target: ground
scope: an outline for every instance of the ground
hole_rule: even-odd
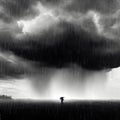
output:
[[[108,101],[66,101],[62,106],[58,100],[58,102],[54,101],[48,101],[44,102],[36,101],[16,101],[12,100],[14,101],[0,101],[0,120],[43,120],[47,119],[48,120],[104,120],[102,119],[109,120],[120,120],[120,102],[116,101],[112,102]]]

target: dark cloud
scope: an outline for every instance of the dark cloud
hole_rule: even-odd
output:
[[[3,61],[0,61],[0,78],[6,78],[4,79],[11,78],[17,78],[21,77],[24,73],[23,69],[18,65],[15,65],[11,63]]]
[[[68,66],[72,64],[76,64],[83,67],[83,68],[90,69],[105,69],[117,67],[120,65],[120,54],[119,56],[120,48],[120,44],[119,40],[115,39],[115,40],[103,36],[97,33],[96,26],[94,25],[94,21],[90,21],[90,26],[89,30],[85,28],[86,23],[79,24],[79,20],[78,20],[76,25],[75,21],[64,19],[66,20],[60,19],[55,23],[55,24],[42,31],[42,35],[38,33],[34,35],[30,34],[26,35],[23,35],[23,38],[19,40],[19,39],[12,34],[11,31],[1,31],[0,34],[0,48],[5,51],[9,51],[13,52],[14,55],[18,56],[27,60],[31,60],[38,63],[39,63],[40,67],[42,63],[43,66],[54,67],[64,67]],[[107,12],[112,11],[114,7],[115,7],[117,2],[105,0],[100,1],[96,0],[90,1],[91,0],[81,1],[76,0],[74,1],[70,1],[68,4],[67,1],[62,2],[58,1],[49,1],[45,0],[47,1],[39,1],[45,4],[50,4],[50,3],[55,6],[59,3],[65,5],[65,7],[60,9],[63,9],[67,11],[67,9],[75,11],[79,11],[79,13],[84,12],[90,10],[98,10],[98,11],[102,10],[102,12]],[[13,0],[11,1],[1,1],[2,4],[5,9],[6,13],[7,13],[11,16],[18,17],[22,17],[28,15],[29,13],[32,14],[31,10],[32,6],[36,3],[36,1],[26,0]],[[50,20],[54,22],[54,18]],[[33,9],[33,13],[35,12]],[[87,21],[88,23],[89,25],[89,21]],[[50,23],[48,25],[52,23],[50,21]],[[103,6],[106,5],[107,7]],[[36,25],[39,26],[39,24]],[[48,20],[49,16],[47,19]],[[47,23],[42,23],[45,24]],[[34,32],[34,27],[33,30]]]
[[[0,14],[1,18],[7,21],[8,23],[8,21],[10,22],[15,19],[23,18],[24,17],[28,17],[32,16],[32,17],[37,15],[38,13],[38,11],[32,7],[36,4],[36,1],[30,0],[4,0],[6,1],[2,0],[0,2],[0,6],[2,6],[3,10],[2,14],[1,12]]]
[[[31,62],[27,60],[27,61],[18,57],[14,56],[11,52],[7,52],[0,50],[0,78],[8,80],[9,79],[11,79],[15,78],[20,79],[25,77],[29,75],[29,78],[33,73],[34,75],[35,70],[33,65],[32,67],[33,62],[32,64]]]
[[[1,20],[2,20],[7,23],[12,22],[12,20],[9,16],[4,14],[5,13],[0,13],[0,16]]]
[[[25,71],[23,71],[23,68],[19,65],[15,63],[13,63],[4,59],[0,59],[0,78],[5,79],[14,78],[18,78],[22,76],[20,75],[23,75]]]
[[[63,32],[56,34],[52,34],[55,32],[54,29],[51,29],[46,32],[44,32],[44,35],[40,36],[32,37],[28,37],[28,40],[22,41],[17,41],[12,39],[7,42],[8,38],[6,38],[7,40],[2,40],[0,46],[5,50],[12,51],[15,55],[19,56],[25,59],[31,60],[41,63],[39,64],[43,63],[43,65],[50,67],[65,67],[70,65],[71,64],[76,64],[83,67],[83,68],[92,69],[97,69],[95,70],[101,69],[105,69],[117,67],[120,65],[120,54],[119,56],[120,48],[120,44],[118,40],[114,40],[103,37],[100,36],[86,31],[81,28],[80,27],[73,24],[69,24],[65,22],[61,22],[58,26],[62,26],[64,30]]]
[[[83,0],[85,1],[81,0],[41,0],[42,3],[49,6],[54,6],[52,5],[60,7],[63,9],[65,9],[69,11],[69,12],[71,11],[82,12],[84,13],[90,10],[94,10],[104,13],[114,13],[118,8],[119,10],[120,5],[119,0]]]
[[[7,19],[9,16],[9,19],[15,17],[19,18],[29,16],[35,16],[37,15],[39,11],[36,9],[34,9],[34,6],[39,2],[46,6],[51,6],[60,8],[66,10],[71,11],[82,12],[86,12],[90,10],[96,10],[100,12],[107,13],[115,12],[119,7],[119,4],[118,0],[99,0],[101,1],[97,0],[83,0],[85,1],[81,0],[68,0],[70,1],[64,0],[66,1],[62,0],[33,0],[35,1],[31,0],[1,0],[0,3],[0,4],[2,7],[4,11],[4,15],[3,18]],[[0,15],[2,16],[3,14],[2,12]]]
[[[91,10],[96,10],[103,13],[111,13],[117,11],[115,10],[119,8],[119,5],[118,0],[83,0],[85,1],[81,0],[75,0],[68,6],[67,7],[68,10],[72,10],[80,12],[85,12]]]

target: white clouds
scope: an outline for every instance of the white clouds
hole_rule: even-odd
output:
[[[28,79],[24,79],[18,80],[14,79],[10,81],[0,80],[0,94],[9,95],[13,97],[15,99],[38,99],[39,98],[34,92],[32,89],[30,81]]]
[[[51,29],[52,28],[56,26],[56,28],[58,24],[63,21],[70,23],[74,25],[79,25],[77,26],[81,27],[86,30],[89,30],[89,32],[96,33],[100,35],[108,37],[107,36],[107,32],[105,26],[106,23],[100,22],[103,21],[106,17],[104,15],[99,12],[94,10],[90,10],[84,14],[80,12],[70,12],[58,7],[58,10],[57,8],[53,6],[53,8],[50,7],[48,8],[40,3],[36,6],[36,8],[39,12],[39,15],[35,17],[32,19],[28,19],[26,20],[22,19],[17,21],[18,26],[21,30],[22,29],[23,34],[35,35],[39,35],[44,34],[44,32]],[[87,20],[88,21],[92,21],[92,23],[91,24],[96,28],[91,30],[91,28],[89,28],[91,25],[86,26],[83,22]]]
[[[37,34],[42,34],[43,31],[44,33],[44,31],[49,29],[49,27],[51,27],[55,25],[59,20],[57,16],[56,17],[52,10],[50,10],[46,8],[40,4],[36,7],[39,9],[40,14],[34,18],[30,20],[20,20],[17,22],[19,27],[23,28],[22,29],[22,31],[25,35],[26,33],[30,34],[34,34],[32,35]]]
[[[97,29],[97,31],[100,35],[103,31],[103,27],[100,23],[101,16],[100,13],[98,13],[94,11],[89,11],[88,14],[88,16],[91,16],[96,27]]]

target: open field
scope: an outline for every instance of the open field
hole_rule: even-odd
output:
[[[105,101],[107,102],[103,101],[77,101],[65,102],[62,106],[59,102],[53,102],[55,101],[50,102],[44,101],[45,102],[32,101],[26,102],[28,101],[0,101],[0,120],[40,120],[46,120],[44,119],[51,120],[65,120],[63,119],[70,120],[110,120],[120,120],[120,102],[114,101],[115,102]]]

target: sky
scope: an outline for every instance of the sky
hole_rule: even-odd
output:
[[[64,96],[68,99],[101,99],[105,100],[112,99],[120,99],[120,53],[120,0],[49,0],[0,0],[0,94],[10,95],[15,99],[59,99],[59,97]]]

